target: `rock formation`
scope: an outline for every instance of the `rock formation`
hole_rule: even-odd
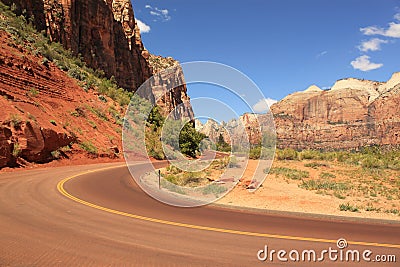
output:
[[[195,120],[195,125],[197,130],[202,133],[209,137],[213,142],[217,142],[220,135],[222,135],[225,142],[233,145],[238,144],[251,144],[255,145],[260,143],[262,139],[263,132],[269,132],[273,127],[273,123],[271,114],[264,114],[264,115],[249,113],[245,113],[237,119],[233,119],[228,122],[223,122],[220,124],[215,121],[210,119],[203,125],[200,120]]]
[[[350,78],[337,81],[330,90],[322,90],[314,85],[303,91],[293,93],[271,106],[276,128],[277,144],[278,148],[311,149],[322,149],[326,150],[341,149],[357,149],[361,147],[371,145],[394,146],[400,145],[400,113],[399,109],[400,103],[400,72],[393,74],[390,80],[386,82],[379,82]],[[258,143],[261,139],[263,134],[269,131],[272,125],[271,114],[245,114],[240,117],[240,121],[244,124],[247,134],[252,144]],[[200,131],[209,136],[211,140],[216,141],[223,128],[234,129],[238,123],[236,119],[220,126],[216,121],[209,121],[203,125],[200,121],[196,121],[196,126]],[[234,137],[233,141],[238,138],[234,131],[230,130]]]
[[[131,91],[135,90],[146,80],[150,77],[151,72],[147,62],[142,53],[144,49],[135,21],[132,7],[130,1],[126,0],[32,0],[17,0],[12,2],[16,4],[19,10],[24,9],[35,18],[41,18],[34,21],[39,30],[43,30],[43,17],[45,22],[45,30],[52,41],[60,42],[66,49],[70,49],[75,55],[81,55],[90,68],[103,70],[107,77],[114,76],[119,86]]]
[[[337,81],[331,89],[326,91],[318,90],[315,86],[302,92],[297,92],[286,97],[271,107],[275,121],[279,147],[291,147],[297,149],[311,148],[316,149],[356,149],[368,145],[400,145],[400,113],[396,107],[399,103],[400,73],[395,73],[388,82],[379,82],[349,78]]]
[[[228,124],[224,123],[220,124],[214,120],[210,119],[206,121],[207,122],[203,124],[200,120],[196,119],[195,122],[195,126],[196,130],[206,135],[209,139],[215,143],[217,142],[220,135],[222,135],[224,139],[225,142],[230,143],[231,143],[231,139],[227,129],[227,128],[224,127]],[[235,123],[231,120],[230,125],[232,125]]]
[[[7,5],[16,4],[17,12],[22,13],[22,10],[26,10],[28,16],[32,15],[35,19],[35,25],[40,30],[45,30],[52,41],[59,42],[66,48],[71,50],[76,55],[80,55],[90,68],[103,70],[107,77],[114,76],[119,86],[130,91],[136,91],[142,83],[155,74],[166,68],[179,64],[171,58],[166,58],[151,55],[145,48],[142,42],[139,29],[135,21],[131,0],[17,0],[13,1],[3,0]],[[180,86],[164,96],[157,104],[161,106],[165,115],[174,110],[174,116],[187,116],[194,117],[186,91],[186,86]],[[158,81],[155,86],[167,83],[164,79],[175,79],[179,82],[184,81],[182,70],[176,66],[177,73],[172,77],[157,77]],[[179,106],[178,110],[174,109]]]
[[[12,38],[8,33],[0,30],[0,169],[7,166],[27,165],[31,162],[47,162],[59,157],[69,157],[65,151],[72,156],[83,154],[91,150],[92,157],[115,157],[121,149],[121,141],[120,126],[115,119],[123,117],[124,110],[117,106],[108,98],[103,101],[92,91],[86,92],[77,85],[77,81],[58,68],[55,64],[44,61],[42,57],[26,50],[26,46],[11,42]],[[86,144],[86,149],[81,146]]]
[[[187,90],[182,68],[180,66],[178,62],[170,57],[165,58],[160,56],[149,55],[149,63],[152,69],[154,78],[151,85],[154,97],[157,101],[157,105],[161,108],[164,116],[170,116],[175,119],[186,118],[192,120],[194,116],[189,97],[187,94]],[[169,90],[166,92],[167,86],[174,89]]]

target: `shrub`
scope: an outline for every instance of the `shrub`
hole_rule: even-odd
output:
[[[34,88],[31,88],[29,92],[29,94],[31,97],[35,97],[39,95],[39,91]]]
[[[298,152],[293,149],[289,148],[286,148],[282,150],[277,150],[276,153],[276,158],[279,160],[297,160],[298,158]]]
[[[120,113],[114,108],[116,107],[111,106],[110,108],[109,106],[108,112],[112,117],[113,119],[114,117],[115,122],[117,125],[121,125],[122,127],[123,123],[123,118],[122,120]]]
[[[325,181],[315,180],[310,180],[306,181],[303,181],[298,187],[303,188],[309,190],[328,190],[339,191],[343,191],[351,189],[351,188],[352,187],[345,183],[341,182],[330,181],[324,180]]]
[[[369,155],[365,156],[364,157],[361,161],[361,166],[364,168],[382,168],[384,165],[383,161],[376,157]]]
[[[84,150],[90,154],[97,155],[97,151],[98,151],[96,146],[93,145],[92,142],[88,141],[87,142],[83,142],[79,144],[80,148]]]
[[[271,168],[269,171],[269,173],[279,175],[281,175],[289,179],[294,180],[299,180],[310,177],[309,176],[309,173],[310,172],[293,169],[288,168],[284,167],[279,167],[275,168]],[[265,172],[269,169],[267,169],[263,171]]]
[[[220,133],[216,146],[218,151],[225,152],[229,152],[231,151],[231,147],[224,139],[223,135]]]
[[[99,108],[88,106],[86,107],[95,115],[104,121],[108,121],[109,120],[107,116],[104,111]]]
[[[311,163],[307,163],[303,165],[306,167],[308,167],[316,169],[319,167],[329,167],[329,165],[324,163],[312,162]]]
[[[11,114],[10,119],[11,124],[14,128],[18,128],[20,127],[22,123],[22,119],[20,118],[18,114]]]
[[[70,152],[71,151],[71,147],[67,145],[68,146],[61,147],[59,150],[65,153],[66,152]]]
[[[12,154],[14,158],[15,156],[15,158],[19,156],[21,152],[22,151],[20,146],[19,143],[14,143]]]
[[[302,160],[306,159],[309,160],[317,160],[321,159],[321,153],[319,151],[311,150],[304,150],[299,153],[299,159]]]
[[[78,107],[73,111],[71,111],[71,115],[75,117],[86,117],[84,109],[82,107]]]
[[[261,146],[255,146],[257,147],[252,147],[249,152],[249,158],[252,159],[259,159],[261,155]]]
[[[219,195],[227,191],[228,190],[224,187],[216,184],[210,184],[203,188],[203,195],[213,194],[217,197],[219,197]]]
[[[168,182],[165,180],[161,180],[161,187],[166,189],[172,192],[174,192],[182,195],[186,195],[186,192],[182,190],[179,186],[173,183],[169,182]]]
[[[50,123],[55,126],[57,126],[57,124],[55,120],[50,120]]]
[[[331,179],[336,178],[336,175],[332,174],[333,173],[322,172],[319,176],[321,177],[319,178],[326,179]]]
[[[343,203],[339,205],[340,212],[341,211],[345,211],[358,212],[359,210],[357,206],[354,206],[349,203]]]
[[[104,95],[99,95],[98,97],[100,101],[103,101],[101,102],[107,103],[107,100]]]
[[[51,154],[54,159],[59,159],[61,156],[61,152],[57,150],[56,151],[52,151]]]

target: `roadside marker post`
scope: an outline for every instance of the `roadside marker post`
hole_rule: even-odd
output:
[[[161,189],[161,170],[158,170],[158,179],[159,189]]]

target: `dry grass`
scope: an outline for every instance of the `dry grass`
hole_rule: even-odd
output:
[[[304,175],[301,179],[287,179],[287,183],[295,183],[302,189],[311,191],[317,194],[331,196],[344,201],[337,208],[341,211],[350,211],[354,212],[359,211],[388,213],[399,215],[400,205],[400,171],[392,163],[396,160],[391,156],[396,152],[388,152],[391,157],[385,158],[385,156],[379,153],[375,154],[371,153],[354,153],[336,152],[335,157],[330,153],[326,155],[319,152],[309,152],[299,152],[299,156],[295,159],[291,160],[276,160],[270,174],[282,175],[282,169],[286,171],[284,177],[289,178],[297,173],[308,173],[308,176]],[[284,164],[285,167],[279,167]]]

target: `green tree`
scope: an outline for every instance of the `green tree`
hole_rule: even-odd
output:
[[[155,106],[151,111],[148,117],[147,122],[149,124],[154,127],[153,128],[153,129],[157,129],[161,127],[163,125],[164,121],[164,119],[160,112],[160,108],[157,106]]]
[[[225,141],[223,135],[220,133],[217,143],[217,150],[219,151],[226,152],[230,152],[231,150],[231,149],[230,145],[226,142]]]
[[[193,158],[196,158],[196,154],[199,150],[200,142],[206,137],[204,134],[197,132],[192,123],[190,122],[185,124],[180,133],[179,138],[179,146],[181,150],[182,153]]]

